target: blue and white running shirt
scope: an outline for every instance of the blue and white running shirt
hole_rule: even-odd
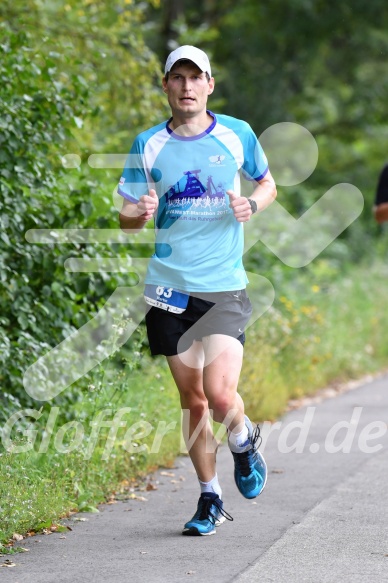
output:
[[[247,278],[242,264],[243,244],[243,224],[235,220],[226,191],[232,189],[236,194],[240,194],[240,171],[247,180],[260,181],[268,171],[267,159],[252,129],[246,122],[224,115],[216,115],[208,111],[214,121],[204,133],[190,137],[184,137],[172,132],[167,121],[137,135],[127,160],[118,188],[118,193],[128,200],[135,203],[153,187],[159,196],[159,205],[155,222],[156,235],[155,252],[150,260],[145,282],[188,292],[204,292],[231,291],[246,288]]]

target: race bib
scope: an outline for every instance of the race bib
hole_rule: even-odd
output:
[[[150,284],[146,284],[145,288],[144,297],[145,301],[150,305],[178,314],[184,312],[187,307],[189,295],[167,287],[161,286],[157,286]]]

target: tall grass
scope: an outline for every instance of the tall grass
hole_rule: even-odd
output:
[[[386,266],[377,263],[374,267],[351,268],[345,275],[331,274],[331,278],[313,278],[301,275],[295,284],[288,284],[279,290],[271,309],[248,330],[244,362],[240,385],[240,391],[250,414],[258,420],[275,418],[283,411],[289,399],[312,393],[330,383],[359,377],[366,373],[388,367],[388,314],[387,305],[388,271]]]

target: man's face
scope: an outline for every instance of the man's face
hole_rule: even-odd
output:
[[[208,97],[214,91],[214,79],[212,78],[208,81],[205,73],[200,70],[194,63],[187,62],[174,66],[171,70],[167,81],[163,78],[163,89],[167,95],[169,104],[173,114],[183,115],[193,117],[205,111]]]

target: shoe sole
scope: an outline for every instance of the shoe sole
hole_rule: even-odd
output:
[[[207,536],[211,535],[216,534],[216,530],[210,531],[212,532],[202,533],[197,530],[199,529],[193,528],[188,528],[190,529],[185,529],[182,531],[182,535],[191,536]]]
[[[184,529],[182,532],[183,535],[194,536],[206,536],[214,534],[216,534],[215,530],[208,533],[202,533],[198,531],[199,530],[193,527],[193,528],[188,529]],[[218,518],[215,523],[215,527],[217,528],[218,527],[226,521],[226,518],[222,515],[219,520]]]

